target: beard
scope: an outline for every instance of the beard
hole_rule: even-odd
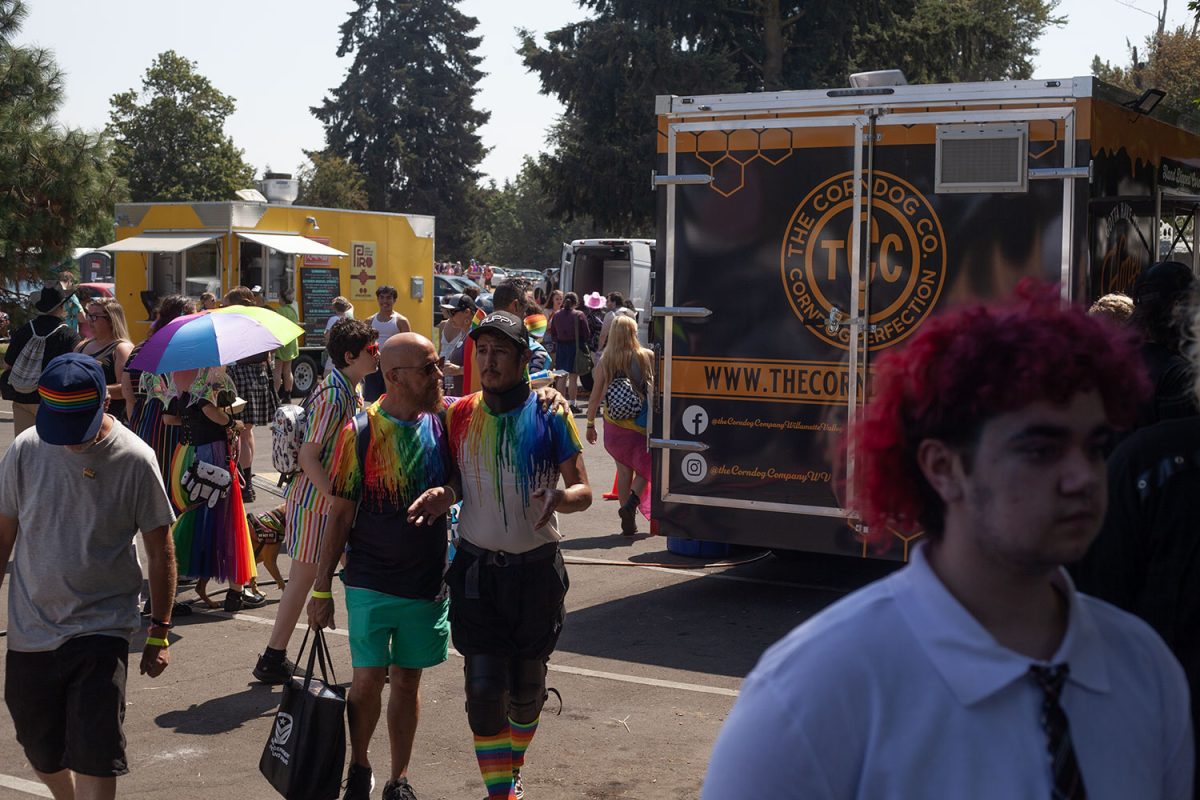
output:
[[[431,413],[437,413],[442,410],[444,403],[443,381],[439,379],[433,386],[428,389],[422,399],[421,405],[423,411]]]

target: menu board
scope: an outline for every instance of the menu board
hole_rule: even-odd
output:
[[[326,321],[333,313],[332,302],[340,293],[340,270],[336,268],[315,268],[301,267],[299,283],[300,293],[300,312],[301,324],[305,330],[305,346],[323,346]]]

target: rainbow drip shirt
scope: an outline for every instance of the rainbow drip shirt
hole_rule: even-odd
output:
[[[459,523],[459,535],[481,548],[512,553],[522,553],[561,538],[555,514],[544,528],[535,530],[533,526],[540,516],[541,502],[531,495],[539,488],[555,488],[559,481],[559,465],[583,451],[573,418],[564,412],[542,411],[535,393],[531,393],[522,406],[504,414],[493,414],[478,393],[461,398],[447,411],[446,422],[452,455],[462,475],[464,498]]]
[[[352,420],[340,432],[332,461],[331,483],[335,495],[358,503],[358,512],[349,537],[344,578],[346,585],[408,598],[433,599],[442,595],[447,543],[445,517],[430,525],[413,526],[407,522],[407,509],[426,489],[447,483],[450,452],[440,415],[425,413],[410,423],[388,415],[377,401],[363,412],[368,424],[368,439],[364,464],[359,461],[356,426]]]

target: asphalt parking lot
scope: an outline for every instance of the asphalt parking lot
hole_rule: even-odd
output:
[[[802,620],[886,570],[884,565],[818,558],[784,562],[766,554],[736,553],[740,565],[697,570],[705,563],[669,554],[662,536],[620,537],[615,504],[598,499],[612,484],[613,464],[601,446],[586,446],[586,463],[597,499],[590,510],[563,519],[570,582],[567,625],[550,664],[549,684],[562,693],[562,712],[552,694],[524,768],[526,798],[693,798],[698,795],[711,746],[744,678],[764,649]],[[268,798],[275,795],[256,769],[281,689],[257,684],[249,674],[267,639],[280,590],[267,585],[268,605],[236,614],[202,610],[179,620],[172,634],[171,667],[156,681],[137,674],[136,655],[131,655],[126,722],[131,773],[119,782],[119,796],[134,798]],[[479,798],[485,794],[475,762],[463,704],[461,659],[452,654],[448,662],[425,673],[422,682],[422,715],[409,773],[420,798]],[[50,797],[43,785],[34,782],[5,711],[0,714],[0,798]],[[350,663],[344,627],[330,636],[338,680],[349,683]],[[386,731],[382,720],[371,749],[377,776],[388,771]],[[257,469],[269,471],[269,433],[259,429]],[[11,416],[0,403],[0,453],[12,440]],[[265,510],[279,500],[260,488],[254,510]],[[0,630],[7,626],[7,594],[0,598]],[[181,601],[195,598],[191,589],[180,589]],[[335,582],[335,599],[341,611],[341,586]],[[291,656],[301,640],[302,630],[293,638]],[[135,640],[130,653],[140,653],[141,640]]]

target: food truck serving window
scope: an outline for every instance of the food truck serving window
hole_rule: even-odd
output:
[[[154,253],[151,271],[151,288],[159,298],[171,294],[182,294],[193,298],[198,297],[205,291],[220,292],[219,258],[216,242],[208,242],[177,253]]]
[[[269,299],[278,299],[282,289],[293,285],[294,277],[294,257],[261,244],[242,239],[239,246],[240,284],[249,287],[258,285],[263,287],[263,296]]]

